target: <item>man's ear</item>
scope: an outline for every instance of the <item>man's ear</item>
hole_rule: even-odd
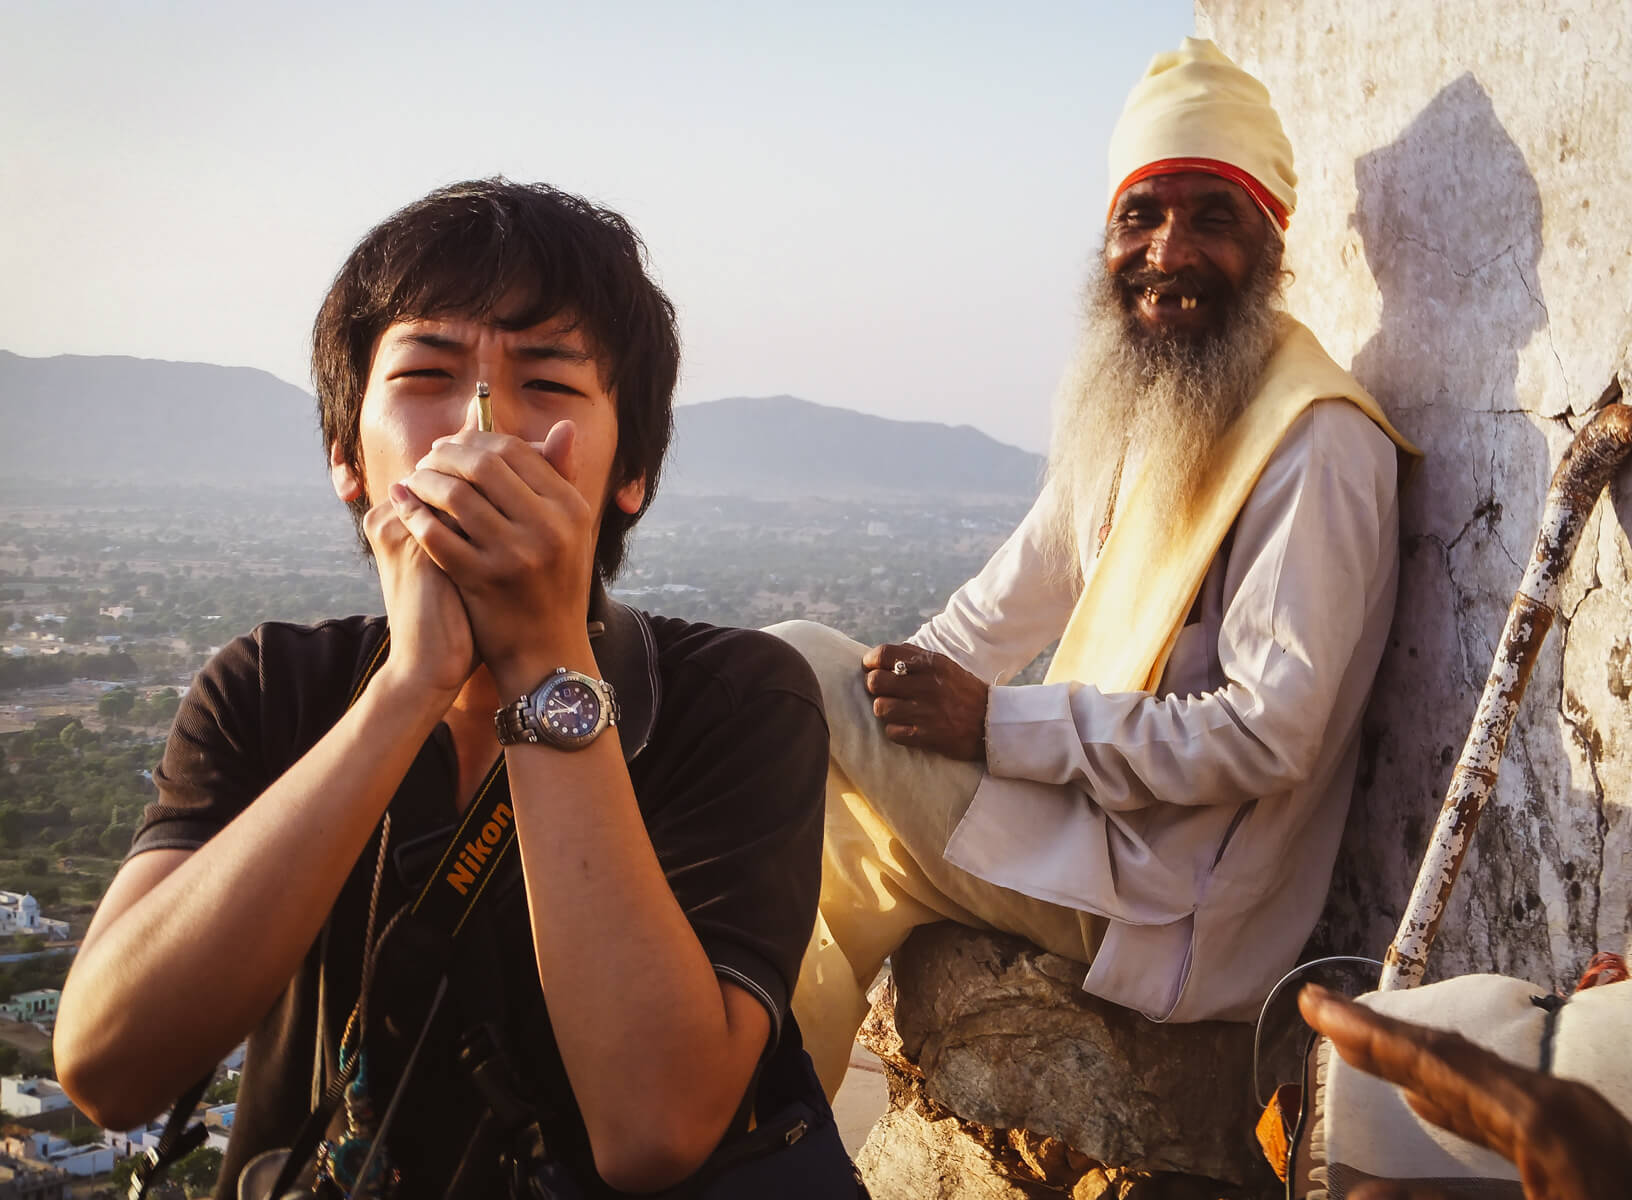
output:
[[[331,483],[338,498],[349,504],[366,494],[363,483],[345,460],[343,452],[337,444],[330,447],[330,471]]]
[[[633,515],[639,512],[645,499],[646,491],[646,482],[644,473],[618,487],[613,496],[613,501],[620,510],[629,515]]]

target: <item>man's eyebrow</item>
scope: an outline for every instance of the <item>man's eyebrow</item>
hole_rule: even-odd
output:
[[[542,342],[518,346],[513,353],[516,358],[528,361],[562,361],[575,364],[593,362],[593,355],[567,344],[555,342]],[[451,335],[424,330],[405,330],[392,337],[392,344],[397,347],[421,347],[429,349],[457,351],[465,348],[466,342]]]
[[[459,350],[465,344],[455,337],[425,330],[405,330],[394,335],[391,340],[394,347],[411,347],[415,346],[440,350]]]
[[[515,358],[530,361],[563,361],[576,364],[587,363],[593,361],[592,356],[585,351],[560,343],[548,343],[523,344],[514,351]]]

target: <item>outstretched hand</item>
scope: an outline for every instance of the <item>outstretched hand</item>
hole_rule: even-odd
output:
[[[1402,1087],[1408,1103],[1422,1118],[1500,1155],[1517,1165],[1528,1200],[1574,1200],[1623,1195],[1632,1174],[1632,1124],[1594,1090],[1581,1083],[1550,1076],[1514,1064],[1458,1035],[1390,1018],[1313,984],[1300,992],[1299,1008],[1311,1026],[1326,1036],[1346,1063]],[[1451,1193],[1427,1184],[1376,1182],[1350,1193],[1357,1200],[1450,1200]]]
[[[874,697],[873,714],[884,722],[884,736],[899,744],[938,753],[957,760],[972,761],[983,758],[989,686],[946,656],[908,644],[882,644],[867,651],[862,660],[867,692]]]

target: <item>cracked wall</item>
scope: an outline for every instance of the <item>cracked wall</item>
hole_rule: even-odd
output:
[[[1289,236],[1290,306],[1382,401],[1428,458],[1402,497],[1401,589],[1396,621],[1367,722],[1354,806],[1319,948],[1379,955],[1393,934],[1533,542],[1551,469],[1623,359],[1632,319],[1632,7],[1546,0],[1518,8],[1490,3],[1356,5],[1335,0],[1197,0],[1197,26],[1269,86],[1298,156],[1299,203]],[[1632,467],[1594,512],[1564,583],[1559,616],[1530,683],[1501,770],[1430,962],[1430,977],[1490,969],[1560,986],[1572,982],[1594,949],[1627,950],[1632,905]]]

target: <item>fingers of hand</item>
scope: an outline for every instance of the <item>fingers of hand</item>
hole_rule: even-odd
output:
[[[867,672],[864,678],[864,686],[869,694],[875,696],[887,696],[922,699],[936,691],[936,681],[927,674],[900,674],[888,669],[875,669]]]
[[[905,725],[920,725],[933,716],[922,703],[915,698],[881,695],[874,698],[872,706],[875,717],[885,721]]]
[[[466,575],[474,571],[506,579],[565,559],[573,546],[589,546],[593,520],[587,500],[548,462],[536,446],[502,434],[465,431],[437,441],[415,470],[390,493],[399,513],[428,552],[445,569]],[[561,422],[552,433],[560,442],[554,453],[569,457],[574,434],[571,422]],[[452,523],[451,531],[436,526]]]
[[[894,644],[887,643],[874,646],[866,651],[862,658],[862,666],[869,670],[879,670],[890,671],[896,662],[906,662],[910,666],[926,657],[927,652],[911,644]]]
[[[579,495],[571,485],[571,475],[560,469],[562,464],[570,469],[574,434],[572,421],[558,421],[544,442],[526,442],[503,433],[478,433],[469,428],[431,442],[431,450],[415,465],[418,470],[433,470],[465,480],[500,512],[516,519],[537,497],[558,499]],[[553,447],[558,462],[547,459]]]
[[[887,723],[882,728],[887,739],[897,744],[917,748],[925,748],[925,739],[922,731],[918,726],[908,723]]]
[[[406,482],[391,485],[388,502],[393,506],[398,523],[436,565],[446,571],[462,566],[472,553],[468,534],[461,525],[457,528],[440,505],[434,507],[416,494]]]

